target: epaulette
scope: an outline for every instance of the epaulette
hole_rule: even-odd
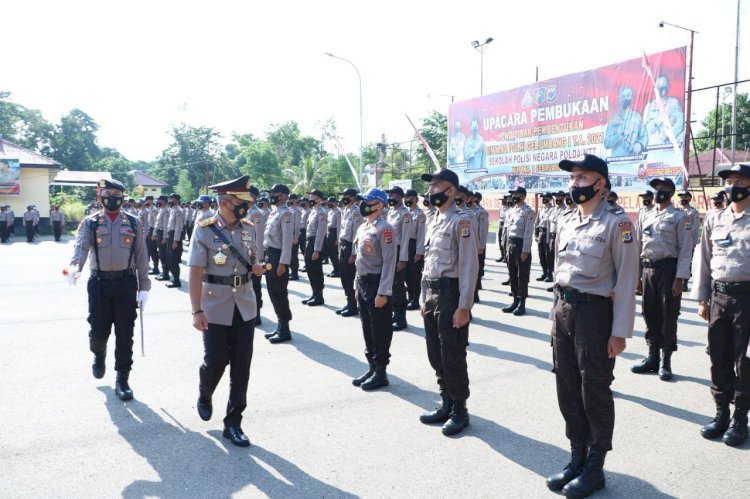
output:
[[[250,220],[246,218],[242,218],[244,219],[241,219],[241,222],[246,225],[254,226],[256,224]]]
[[[610,213],[617,215],[625,214],[625,210],[620,206],[618,204],[607,209]]]
[[[215,217],[211,217],[202,220],[198,223],[199,227],[207,227],[215,223],[216,220]]]

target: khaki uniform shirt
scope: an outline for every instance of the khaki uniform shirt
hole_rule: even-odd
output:
[[[250,209],[246,217],[251,223],[251,228],[250,229],[253,233],[254,248],[252,249],[260,261],[264,255],[263,249],[265,238],[265,218],[262,211],[254,204]]]
[[[690,278],[690,266],[693,248],[691,227],[688,216],[682,211],[669,204],[665,209],[655,208],[646,213],[642,219],[642,227],[637,239],[640,257],[649,260],[658,260],[666,258],[678,258],[676,278],[685,279]]]
[[[547,223],[548,230],[548,234],[556,234],[558,227],[557,222],[560,217],[568,209],[563,202],[561,205],[555,205],[551,212],[548,214]]]
[[[404,240],[404,235],[409,236],[411,228],[411,217],[407,208],[402,204],[389,210],[387,217],[388,223],[393,227],[396,245],[400,245],[400,252],[398,256],[398,261],[408,262],[408,239]]]
[[[151,207],[147,209],[148,211],[149,226],[150,230],[155,228],[156,220],[159,210],[156,207],[152,205]]]
[[[55,210],[50,213],[50,223],[59,222],[63,225],[64,225],[65,221],[64,213],[63,212],[59,210]]]
[[[698,300],[705,301],[710,300],[712,289],[712,281],[718,281],[734,283],[750,281],[750,218],[750,207],[737,216],[731,206],[715,212],[711,217],[707,217],[701,238],[697,277],[695,287],[698,291]]]
[[[79,225],[74,246],[74,254],[70,264],[82,269],[87,259],[91,270],[110,271],[120,271],[127,270],[130,261],[130,267],[136,270],[139,283],[139,290],[150,291],[151,283],[149,276],[149,261],[145,240],[146,236],[137,218],[121,212],[113,223],[105,212],[101,211],[84,218]],[[94,243],[98,248],[98,262],[95,254]]]
[[[392,289],[397,257],[397,247],[394,236],[394,231],[390,224],[381,217],[379,217],[372,221],[366,220],[358,227],[353,243],[353,253],[356,257],[355,263],[357,275],[380,274],[380,280],[377,295],[392,296]]]
[[[613,320],[611,337],[632,338],[635,314],[635,293],[638,274],[638,258],[636,238],[632,223],[621,207],[610,207],[603,198],[590,217],[582,218],[578,210],[574,209],[561,217],[558,221],[559,228],[556,240],[555,273],[555,284],[562,287],[575,289],[580,292],[606,297],[611,297],[613,302]]]
[[[506,217],[505,227],[507,231],[507,238],[523,238],[522,252],[527,253],[531,252],[531,247],[533,240],[535,212],[529,206],[524,204],[522,207],[514,207],[510,209]]]
[[[281,249],[281,253],[279,262],[285,265],[289,265],[291,260],[293,241],[295,237],[294,226],[294,213],[284,204],[273,209],[268,219],[268,223],[265,231],[264,246],[267,248]]]
[[[201,222],[201,221],[209,218],[213,218],[215,215],[214,211],[209,208],[205,210],[202,209],[196,210],[195,217],[195,222],[194,222],[196,225]]]
[[[700,242],[700,216],[697,210],[693,207],[688,205],[687,207],[681,210],[689,217],[690,229],[692,235],[693,243],[693,248]]]
[[[308,239],[315,238],[315,244],[313,250],[318,252],[322,251],[323,245],[327,230],[327,218],[325,210],[323,207],[318,205],[312,210],[308,217],[308,221],[306,229],[306,235]]]
[[[139,221],[140,221],[144,231],[147,234],[150,228],[150,209],[144,208],[139,211],[138,215]]]
[[[162,206],[161,208],[157,208],[156,221],[154,225],[154,230],[162,230],[165,234],[167,231],[167,224],[169,216],[169,208],[166,206]]]
[[[219,214],[204,220],[196,227],[191,239],[188,260],[188,266],[204,268],[204,274],[219,276],[248,275],[248,270],[234,255],[214,233],[209,225],[215,225],[221,232],[246,259],[251,265],[258,262],[254,250],[257,246],[252,222],[244,219],[231,227],[227,226]],[[248,281],[237,288],[230,285],[202,282],[201,307],[209,323],[229,326],[233,323],[234,307],[238,308],[244,321],[250,321],[257,316],[257,306],[252,281]],[[215,258],[220,252],[224,257]]]
[[[169,215],[167,225],[167,232],[175,231],[175,240],[179,239],[179,238],[184,227],[185,215],[183,209],[176,205],[169,210]]]
[[[308,223],[309,216],[311,211],[310,208],[300,208],[301,216],[301,228],[300,230],[304,229],[306,230]]]
[[[328,210],[327,219],[327,229],[335,229],[337,232],[337,238],[339,235],[339,231],[341,223],[341,211],[339,207],[335,207]]]
[[[35,212],[32,210],[28,210],[24,212],[23,217],[24,223],[28,222],[32,222],[32,225],[35,219]]]
[[[414,237],[416,240],[416,250],[415,254],[418,255],[423,256],[425,251],[425,239],[427,219],[427,215],[419,208],[415,208],[411,210],[412,223],[414,230]]]
[[[543,206],[539,209],[535,224],[535,228],[541,228],[545,230],[545,231],[549,231],[549,220],[553,213],[554,208],[550,205],[551,206]],[[538,240],[538,232],[540,231],[535,230],[535,239]]]
[[[478,223],[478,233],[479,237],[478,250],[483,252],[486,248],[489,229],[489,221],[488,212],[480,205],[474,203],[473,209],[477,217]]]
[[[362,216],[357,205],[353,203],[349,206],[344,208],[341,215],[341,230],[339,235],[339,239],[348,242],[353,243],[359,227],[365,220]]]
[[[299,234],[302,227],[302,211],[299,206],[295,206],[292,208],[290,208],[293,214],[294,222],[293,226],[294,236],[294,240],[299,240]]]
[[[13,222],[13,220],[10,215],[10,212],[6,210],[2,210],[1,212],[0,210],[0,222],[6,222],[8,226],[9,228]]]
[[[477,228],[472,225],[472,218],[453,204],[443,214],[438,211],[430,220],[426,229],[426,236],[424,266],[422,282],[422,301],[424,302],[427,290],[426,279],[458,278],[459,286],[459,300],[458,307],[464,309],[471,309],[474,302],[474,294],[479,268],[478,253],[476,245],[476,239],[472,233]]]

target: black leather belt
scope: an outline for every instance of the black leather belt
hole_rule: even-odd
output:
[[[266,247],[265,250],[266,253],[275,253],[273,252],[281,253],[282,250],[279,248],[270,247]]]
[[[610,301],[611,298],[593,294],[580,292],[574,289],[557,286],[555,286],[554,293],[556,297],[570,303],[591,302]]]
[[[713,282],[713,289],[717,292],[722,294],[731,295],[741,295],[750,294],[750,282],[733,282],[733,283],[718,281]]]
[[[665,259],[654,260],[646,259],[642,259],[642,264],[644,268],[656,269],[677,263],[677,258],[663,258]]]
[[[458,289],[458,278],[452,278],[444,277],[439,279],[426,279],[426,283],[428,288],[432,290],[451,289]]]
[[[510,242],[517,243],[523,243],[524,239],[525,238],[512,237],[508,237],[508,241]]]
[[[381,274],[357,274],[356,277],[359,280],[366,282],[374,283],[378,283],[380,282]]]
[[[222,276],[211,275],[205,274],[203,277],[203,281],[208,283],[215,284],[228,285],[237,288],[250,281],[250,277],[249,274],[242,275]]]
[[[126,277],[135,275],[135,269],[127,269],[120,271],[100,271],[96,270],[91,272],[91,277],[94,277],[105,280],[114,280],[121,279]]]

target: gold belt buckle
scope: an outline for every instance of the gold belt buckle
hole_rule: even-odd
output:
[[[233,287],[236,288],[240,287],[242,284],[242,276],[234,275],[233,278]]]

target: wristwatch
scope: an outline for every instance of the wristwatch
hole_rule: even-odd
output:
[[[191,312],[192,316],[196,316],[195,315],[205,312],[201,309],[198,309],[198,310]]]

